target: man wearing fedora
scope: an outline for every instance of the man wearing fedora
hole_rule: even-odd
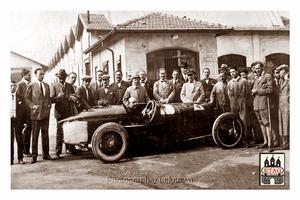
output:
[[[66,79],[68,75],[64,69],[60,69],[56,75],[59,80],[60,81],[52,85],[51,89],[51,93],[50,98],[51,96],[51,102],[55,104],[54,115],[57,121],[58,122],[66,117],[63,116],[64,110],[59,109],[56,105],[65,100],[68,96],[68,95],[73,94],[75,93],[74,88],[71,84],[66,82]],[[56,154],[57,158],[60,158],[60,154],[62,153],[62,144],[63,136],[61,132],[61,130],[57,129],[56,132]]]

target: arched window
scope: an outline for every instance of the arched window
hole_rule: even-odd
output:
[[[246,57],[241,55],[235,54],[228,54],[226,55],[225,55],[218,57],[218,68],[220,68],[222,64],[227,64],[228,68],[229,67],[234,65],[238,67],[238,69],[242,69],[246,67]]]
[[[147,53],[147,77],[151,82],[155,81],[159,79],[159,74],[158,72],[160,68],[165,68],[166,70],[167,75],[167,79],[172,79],[172,73],[173,69],[179,69],[180,72],[180,65],[185,62],[186,62],[190,65],[196,68],[197,76],[198,78],[199,76],[199,60],[198,53],[183,49],[162,49],[164,50],[152,51],[154,52]]]
[[[274,53],[276,54],[271,54],[267,56],[266,57],[266,66],[270,68],[276,68],[282,64],[286,64],[289,65],[290,63],[290,58],[288,54],[278,53]]]

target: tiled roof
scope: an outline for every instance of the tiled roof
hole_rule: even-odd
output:
[[[88,23],[88,14],[79,14],[84,23],[83,24],[87,30],[110,30],[114,28],[107,20],[104,15],[100,14],[89,14],[90,16],[90,23]]]
[[[204,22],[197,20],[193,20],[185,17],[181,18],[177,17],[179,16],[174,16],[165,14],[157,13],[150,13],[148,15],[131,20],[128,21],[122,24],[117,25],[116,29],[121,30],[202,30],[217,29],[221,29],[225,28],[226,30],[226,26],[222,26],[221,24],[214,23]]]

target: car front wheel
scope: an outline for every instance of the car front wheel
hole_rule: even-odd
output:
[[[102,125],[97,128],[94,133],[92,137],[91,144],[92,142],[92,151],[95,157],[102,161],[106,163],[118,162],[124,155],[127,150],[128,146],[128,135],[126,131],[122,126],[118,124],[113,122],[109,122]]]
[[[227,112],[220,115],[215,121],[213,125],[212,131],[213,133],[213,138],[216,144],[223,148],[231,148],[237,145],[241,140],[243,135],[243,131],[244,131],[242,122],[235,114]]]

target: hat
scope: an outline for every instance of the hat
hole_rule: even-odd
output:
[[[107,74],[105,74],[101,76],[102,81],[104,79],[109,79],[111,77]]]
[[[227,64],[222,64],[220,68],[222,69],[220,70],[226,70],[227,72],[228,68]]]
[[[92,78],[93,77],[87,75],[83,77],[82,76],[82,80],[91,80]]]
[[[54,74],[59,78],[66,78],[68,75],[65,71],[64,69],[60,69],[58,73]]]
[[[187,73],[188,74],[196,74],[196,70],[192,68],[190,68]]]
[[[285,64],[283,64],[279,66],[275,71],[277,73],[279,73],[279,71],[283,70],[283,69],[287,71],[289,71],[289,66]]]
[[[188,66],[187,62],[182,62],[180,66],[180,68],[188,68]]]
[[[131,79],[138,78],[140,79],[140,76],[137,74],[136,74],[132,76]]]

